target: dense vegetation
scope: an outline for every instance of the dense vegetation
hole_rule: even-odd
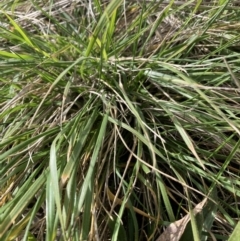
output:
[[[240,42],[240,8],[237,1],[223,0],[207,1],[132,1],[116,0],[108,1],[92,0],[88,1],[80,0],[71,1],[59,0],[1,0],[0,5],[0,183],[0,240],[71,240],[118,241],[219,240],[238,240],[239,201],[240,195],[239,163],[240,153]]]

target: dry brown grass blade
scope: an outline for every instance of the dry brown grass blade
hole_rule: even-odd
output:
[[[109,200],[113,202],[113,200],[115,204],[120,205],[122,204],[122,200],[118,198],[116,198],[114,194],[110,191],[109,187],[107,187],[107,193]],[[150,215],[149,215],[143,211],[135,207],[132,207],[133,210],[137,213],[152,220],[156,221],[156,218],[155,218]],[[128,204],[125,205],[126,208],[130,208],[130,205]]]
[[[185,230],[187,225],[190,220],[190,213],[189,213],[182,218],[183,219],[178,220],[173,223],[170,224],[166,229],[159,237],[156,241],[179,241],[181,238]],[[203,207],[205,204],[207,200],[207,198],[206,197],[203,201],[198,204],[197,205],[193,210],[194,215],[195,215],[202,211]]]

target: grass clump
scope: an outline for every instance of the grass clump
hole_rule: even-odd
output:
[[[239,114],[239,26],[238,21],[240,9],[235,1],[187,1],[181,4],[177,1],[142,1],[134,3],[130,1],[57,1],[26,1],[1,1],[0,34],[0,93],[1,97],[0,110],[0,148],[1,181],[0,202],[0,240],[7,240],[217,240],[227,240],[237,224],[239,217]]]

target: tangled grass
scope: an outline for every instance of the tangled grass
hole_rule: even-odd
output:
[[[237,1],[127,1],[120,0],[104,1],[95,0],[55,1],[6,1],[0,2],[0,96],[0,163],[1,167],[0,214],[0,240],[158,240],[237,240],[239,213],[239,133],[240,115],[239,48],[239,8]]]

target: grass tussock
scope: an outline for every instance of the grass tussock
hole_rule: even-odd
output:
[[[10,1],[3,0],[0,4],[0,165],[0,240],[114,240],[195,240],[229,240],[236,240],[237,224],[239,217],[239,178],[240,92],[239,69],[240,62],[239,25],[240,8],[237,1],[125,1],[121,0],[103,1],[96,0],[88,1],[40,1],[36,0]]]

